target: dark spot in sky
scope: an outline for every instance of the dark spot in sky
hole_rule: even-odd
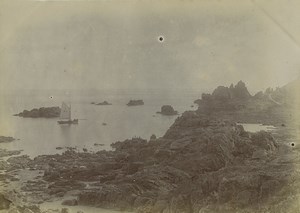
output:
[[[53,99],[53,96],[50,96],[50,99]]]
[[[163,36],[159,36],[158,40],[161,42],[165,41],[164,40],[164,37]]]
[[[296,145],[293,143],[291,143],[291,146],[294,147]]]

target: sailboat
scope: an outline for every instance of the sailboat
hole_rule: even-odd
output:
[[[73,119],[72,121],[71,116],[71,105],[69,106],[65,103],[63,101],[60,114],[60,121],[59,119],[58,124],[78,124],[78,119]]]

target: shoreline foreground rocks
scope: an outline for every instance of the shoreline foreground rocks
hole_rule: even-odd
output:
[[[40,109],[35,108],[29,111],[30,110],[25,110],[22,112],[14,115],[14,116],[18,116],[26,118],[52,118],[59,117],[60,115],[60,107],[56,107],[58,106],[54,107],[44,107],[38,108]]]

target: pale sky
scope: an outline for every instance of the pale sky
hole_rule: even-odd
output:
[[[245,81],[251,92],[270,87],[281,86],[297,77],[300,70],[300,1],[264,0],[214,0],[186,1],[115,0],[97,1],[31,1],[25,0],[13,1],[0,0],[0,87],[1,91],[31,89],[78,89],[83,90],[112,88],[142,90],[152,89],[165,90],[179,89],[188,90],[209,90],[218,85],[227,85],[241,80]],[[160,35],[164,36],[164,42],[157,41]]]

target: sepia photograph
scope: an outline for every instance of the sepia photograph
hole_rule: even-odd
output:
[[[0,0],[0,213],[249,213],[300,213],[300,0],[133,0]]]

